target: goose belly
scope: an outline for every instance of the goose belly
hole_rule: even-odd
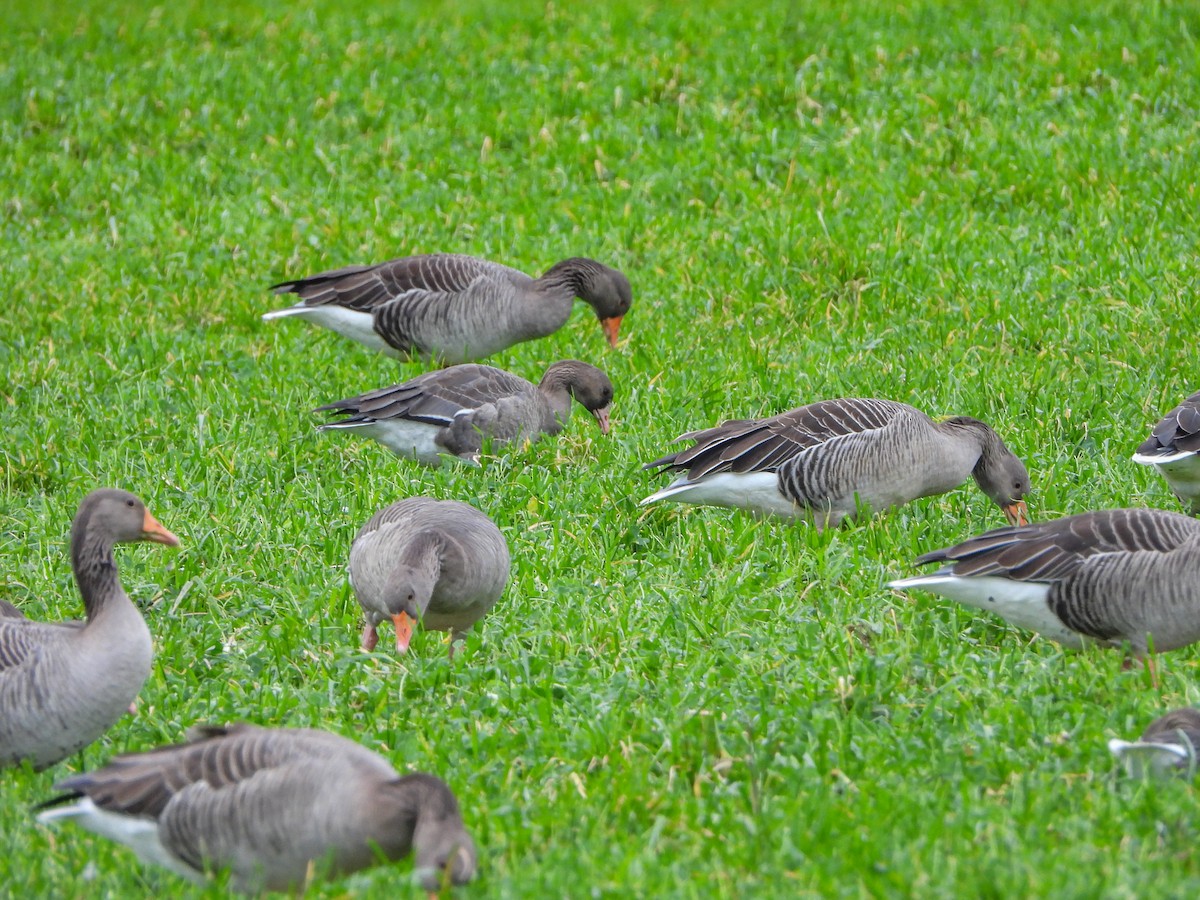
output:
[[[406,356],[388,343],[374,329],[374,318],[370,313],[362,312],[335,305],[306,306],[298,305],[266,314],[263,318],[271,318],[295,316],[332,331],[374,350],[396,358],[402,358]]]
[[[778,476],[774,473],[719,473],[691,482],[685,476],[642,500],[640,505],[667,500],[698,505],[708,505],[747,510],[762,515],[770,515],[786,518],[812,518],[808,509],[790,502],[779,490]]]
[[[72,804],[48,809],[38,815],[38,821],[43,824],[51,824],[63,820],[69,820],[94,833],[130,848],[143,862],[160,865],[198,884],[205,883],[202,874],[191,867],[164,847],[159,837],[157,822],[151,819],[110,812],[97,807],[90,798],[84,797]]]
[[[952,575],[927,575],[898,580],[889,583],[889,587],[903,590],[920,589],[946,597],[967,606],[992,612],[1019,627],[1027,629],[1071,647],[1080,648],[1083,644],[1081,636],[1067,627],[1050,609],[1048,601],[1050,590],[1049,585],[1036,582],[1022,582],[995,576],[963,577]]]
[[[347,430],[363,434],[381,443],[396,455],[414,459],[430,466],[440,466],[444,456],[448,455],[447,450],[435,441],[443,426],[403,419],[391,420],[379,420],[363,423],[333,423],[322,426],[322,430]]]
[[[1149,775],[1159,776],[1184,773],[1195,765],[1195,759],[1186,747],[1177,744],[1136,741],[1132,742],[1112,738],[1108,743],[1108,748],[1113,755],[1124,761],[1131,777],[1139,778]]]
[[[1179,498],[1192,504],[1193,512],[1200,512],[1200,454],[1193,452],[1185,452],[1167,456],[1152,456],[1134,455],[1133,460],[1139,463],[1156,467]]]

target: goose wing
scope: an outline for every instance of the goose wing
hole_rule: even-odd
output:
[[[676,440],[694,440],[694,446],[646,464],[645,468],[667,467],[672,470],[685,471],[692,482],[712,473],[774,472],[785,462],[811,448],[842,437],[884,428],[898,416],[917,412],[911,406],[886,400],[849,398],[817,402],[773,417],[755,420],[730,420],[714,428],[686,433]]]
[[[360,312],[369,312],[401,296],[415,292],[453,294],[463,291],[480,278],[528,278],[524,274],[493,262],[455,254],[435,254],[400,258],[371,266],[351,266],[320,273],[300,279],[283,282],[270,287],[276,293],[295,293],[309,306],[336,305]]]
[[[375,421],[383,419],[400,418],[444,426],[453,423],[455,417],[516,395],[537,390],[530,382],[502,370],[477,364],[464,364],[428,373],[404,383],[319,407],[315,412],[328,411],[348,416],[337,425]]]
[[[1200,392],[1196,392],[1166,414],[1153,430],[1149,438],[1137,448],[1137,456],[1151,457],[1158,456],[1169,456],[1177,453],[1196,452],[1200,453]]]
[[[1148,509],[1116,509],[1091,512],[1024,526],[1001,528],[984,533],[954,546],[924,554],[916,560],[918,564],[945,563],[942,573],[960,576],[997,576],[1019,581],[1054,582],[1073,576],[1094,557],[1144,551],[1168,552],[1200,534],[1200,521],[1172,512]]]

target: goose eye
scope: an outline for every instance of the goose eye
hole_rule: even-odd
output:
[[[135,506],[135,502],[131,499],[128,499],[126,502],[127,507],[132,508]]]

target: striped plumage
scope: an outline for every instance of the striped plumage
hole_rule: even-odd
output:
[[[685,434],[676,440],[693,440],[694,446],[658,459],[644,466],[683,473],[672,484],[644,499],[641,504],[664,500],[741,508],[764,514],[811,519],[820,527],[838,524],[861,507],[874,512],[951,490],[973,475],[982,490],[1003,508],[1010,522],[1023,521],[1029,478],[1024,466],[987,424],[965,416],[938,422],[911,406],[887,400],[850,398],[820,401],[770,418],[728,421],[717,427]]]
[[[1200,749],[1200,710],[1186,707],[1171,711],[1152,722],[1137,741],[1111,740],[1107,744],[1111,752],[1126,763],[1131,773],[1137,778],[1145,774],[1163,775],[1172,774],[1194,774]]]
[[[620,322],[632,303],[631,285],[623,273],[588,258],[562,260],[536,279],[507,266],[463,255],[437,254],[401,258],[372,266],[351,266],[272,286],[275,293],[294,293],[302,299],[298,305],[264,314],[263,319],[298,316],[335,331],[378,351],[399,358],[418,358],[452,364],[481,359],[513,345],[552,334],[567,322],[576,296],[592,306],[612,347],[616,345]]]
[[[75,578],[85,606],[86,622],[38,622],[25,617],[9,603],[0,610],[0,765],[13,765],[27,758],[37,769],[47,767],[95,741],[129,709],[151,669],[152,639],[142,616],[123,590],[113,553],[114,543],[147,540],[176,546],[179,540],[156,521],[136,496],[125,491],[102,489],[90,493],[79,506],[71,529],[71,557]]]
[[[918,558],[917,564],[943,563],[935,573],[894,581],[891,587],[928,590],[970,606],[995,612],[1011,622],[1076,648],[1089,641],[1116,647],[1127,641],[1137,655],[1180,648],[1200,639],[1200,521],[1174,512],[1145,509],[1116,509],[1091,512],[1024,526],[997,529]]]
[[[1135,462],[1156,467],[1179,499],[1189,510],[1192,515],[1200,515],[1200,392],[1196,392],[1172,409],[1154,428],[1150,437],[1140,445],[1132,458]]]
[[[69,821],[131,847],[143,861],[163,866],[198,884],[209,874],[229,869],[233,888],[245,892],[301,890],[311,876],[335,877],[414,853],[417,872],[426,890],[438,890],[444,881],[462,884],[474,877],[477,851],[465,830],[454,793],[438,778],[420,773],[400,777],[386,760],[352,741],[325,731],[235,725],[191,729],[191,742],[113,758],[104,768],[69,778],[55,787],[69,793],[43,804],[39,822]]]
[[[500,369],[478,364],[466,364],[429,372],[409,381],[320,407],[316,411],[332,411],[346,418],[320,426],[320,430],[352,429],[370,436],[397,454],[431,465],[440,465],[444,454],[476,461],[486,439],[496,446],[559,432],[569,417],[573,398],[595,416],[602,433],[608,434],[613,388],[605,373],[593,366],[572,359],[551,364],[538,385]]]
[[[504,590],[510,574],[510,557],[505,537],[489,517],[468,504],[452,500],[441,501],[423,496],[400,500],[378,512],[361,527],[352,544],[349,561],[350,582],[367,618],[362,637],[363,649],[373,650],[378,639],[377,626],[384,619],[394,622],[397,652],[407,652],[414,624],[419,621],[425,629],[451,631],[451,643],[462,636],[497,603]]]

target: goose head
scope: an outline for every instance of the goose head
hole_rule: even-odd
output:
[[[582,283],[579,296],[594,309],[611,347],[616,347],[618,341],[619,325],[632,304],[632,291],[627,277],[621,271],[597,264],[594,268],[589,269]]]
[[[564,366],[564,384],[569,394],[586,409],[597,420],[601,433],[607,435],[610,429],[610,412],[614,391],[613,385],[607,375],[597,367],[577,361],[572,360],[558,363],[551,367]]]
[[[422,565],[398,565],[391,573],[378,610],[393,621],[395,632],[395,646],[398,653],[407,653],[415,625],[420,621],[429,605],[436,582],[438,573]]]
[[[80,505],[73,524],[73,532],[78,534],[84,530],[106,536],[114,543],[150,541],[178,547],[179,539],[158,522],[138,497],[129,492],[117,489],[99,489],[89,494]]]
[[[427,824],[423,821],[418,823],[414,837],[415,853],[414,872],[425,890],[435,897],[447,884],[458,885],[466,884],[473,879],[477,866],[477,852],[473,841],[464,829],[460,818],[456,816],[452,819],[443,819]]]
[[[980,489],[1002,509],[1009,524],[1013,526],[1027,525],[1030,521],[1027,506],[1023,498],[1029,490],[1029,475],[1022,461],[1009,451],[1002,457],[982,469],[977,468],[974,474]]]
[[[1024,498],[1030,489],[1030,480],[1028,472],[1022,461],[1006,447],[1001,439],[988,426],[982,454],[971,474],[982,491],[1002,509],[1010,526],[1028,525],[1030,521]]]

